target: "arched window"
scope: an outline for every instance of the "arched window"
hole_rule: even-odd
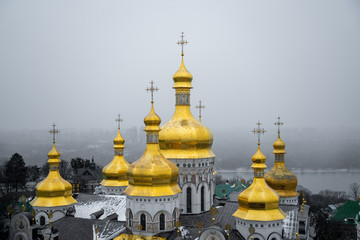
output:
[[[146,218],[145,214],[141,214],[140,219],[140,223],[142,227],[142,230],[146,231]]]
[[[132,227],[133,215],[131,209],[129,212],[129,222],[128,222],[130,229]]]
[[[276,238],[272,238],[271,240],[278,240]]]
[[[188,187],[186,191],[186,195],[187,209],[187,213],[192,213],[192,202],[191,200],[192,196],[191,187]]]
[[[176,211],[174,208],[173,215],[173,227],[177,226],[176,225]]]
[[[205,199],[204,198],[204,186],[202,186],[201,189],[201,211],[205,211],[204,208],[205,210],[204,203]]]
[[[165,216],[162,212],[162,214],[160,214],[160,230],[165,230]]]
[[[40,218],[40,225],[45,225],[45,218],[46,217],[42,216]]]
[[[255,238],[254,240],[261,240],[259,238]]]

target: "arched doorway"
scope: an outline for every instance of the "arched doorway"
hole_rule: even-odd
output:
[[[186,197],[187,209],[187,213],[192,213],[192,202],[191,200],[192,196],[192,192],[191,187],[188,187],[186,191]]]
[[[142,227],[142,230],[146,231],[146,218],[145,214],[141,214],[140,219],[140,223]]]
[[[165,230],[165,216],[162,212],[162,214],[160,214],[160,230]]]

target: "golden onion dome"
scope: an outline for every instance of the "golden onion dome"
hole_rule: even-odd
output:
[[[176,91],[176,105],[175,112],[171,119],[161,127],[161,131],[159,135],[159,141],[161,150],[167,159],[186,159],[211,158],[215,156],[211,149],[213,141],[213,135],[209,128],[208,128],[195,119],[192,114],[190,108],[190,93],[192,77],[191,73],[187,71],[184,64],[183,57],[179,70],[173,75],[174,85],[173,87]]]
[[[36,197],[31,201],[31,205],[35,207],[50,207],[65,206],[70,205],[76,203],[76,200],[72,196],[72,188],[71,184],[61,177],[58,167],[61,160],[59,159],[61,155],[57,150],[54,142],[53,146],[51,150],[48,155],[49,159],[47,162],[49,163],[49,174],[44,180],[37,184],[36,189]]]
[[[113,139],[114,145],[115,155],[113,159],[109,164],[104,167],[102,171],[103,175],[103,180],[100,185],[106,186],[110,186],[114,187],[119,186],[127,186],[128,184],[127,175],[127,171],[129,164],[125,159],[123,155],[123,152],[125,140],[123,138],[120,133],[120,128],[118,128],[118,133],[114,140]]]
[[[266,158],[260,149],[260,145],[259,144],[257,152],[253,155],[252,160],[253,162],[252,167],[254,170],[254,178],[253,183],[238,196],[239,209],[232,215],[238,218],[246,220],[259,221],[273,221],[280,220],[284,219],[286,215],[279,207],[279,195],[271,188],[267,185],[264,179],[264,170],[266,167],[265,162]]]
[[[161,122],[161,119],[156,113],[153,106],[153,102],[152,101],[150,113],[144,118],[145,128],[144,130],[147,131],[147,130],[152,131],[157,131],[157,133],[160,129],[159,126]]]
[[[284,154],[286,153],[285,148],[285,144],[281,139],[279,136],[278,138],[273,144],[274,151],[272,152],[275,154]]]
[[[183,58],[182,56],[182,61],[180,66],[176,73],[173,76],[174,84],[173,88],[192,88],[191,82],[192,82],[193,77],[191,73],[187,70],[184,64]]]
[[[158,136],[160,129],[159,125],[161,121],[160,117],[154,111],[153,103],[152,101],[151,112],[144,118],[147,145],[145,151],[141,157],[130,165],[128,169],[127,174],[129,180],[129,184],[124,193],[131,196],[157,197],[160,196],[171,196],[180,193],[181,191],[177,183],[179,171],[175,164],[168,160],[161,152],[159,147]]]
[[[275,163],[273,168],[265,175],[265,179],[268,185],[276,191],[277,191],[281,198],[296,197],[300,194],[296,191],[297,183],[297,177],[291,171],[286,168],[284,161],[284,154],[286,153],[285,148],[285,143],[281,139],[279,134],[277,139],[273,145],[274,149],[273,153],[275,154]]]

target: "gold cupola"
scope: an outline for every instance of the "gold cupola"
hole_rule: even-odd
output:
[[[258,121],[258,128],[253,130],[253,132],[258,134],[258,148],[256,153],[252,157],[252,161],[253,163],[251,167],[254,169],[254,178],[253,183],[238,196],[238,200],[239,206],[238,210],[232,216],[245,220],[256,221],[273,221],[285,219],[286,214],[279,208],[279,195],[271,188],[267,185],[264,179],[264,171],[266,168],[265,162],[266,158],[260,149],[260,134],[266,132],[260,128],[261,123]]]
[[[52,207],[67,206],[73,204],[77,202],[72,196],[72,188],[71,184],[61,177],[59,170],[60,156],[62,155],[58,151],[55,146],[55,135],[59,132],[55,128],[55,124],[53,124],[53,129],[50,130],[50,133],[53,134],[53,146],[51,150],[48,154],[49,172],[48,176],[36,186],[36,196],[31,202],[32,207]]]
[[[297,183],[297,177],[291,171],[286,168],[284,161],[284,157],[286,152],[285,149],[285,143],[281,140],[280,135],[280,126],[284,124],[280,121],[280,117],[278,117],[278,121],[274,124],[278,126],[278,137],[276,141],[275,141],[273,145],[275,157],[275,163],[273,168],[265,175],[265,179],[268,185],[272,188],[277,191],[281,198],[296,197],[300,194],[296,191]]]
[[[118,133],[114,140],[113,139],[114,145],[115,155],[113,159],[109,164],[104,167],[102,171],[103,175],[103,180],[100,184],[104,186],[115,187],[121,187],[126,186],[128,185],[127,172],[127,171],[129,164],[125,159],[123,155],[124,151],[124,145],[125,141],[121,135],[120,132],[120,123],[122,120],[118,114],[118,118],[116,120],[118,123]]]
[[[183,46],[188,43],[183,38],[183,34],[178,44],[182,46],[181,61],[181,65],[173,77],[174,83],[173,87],[175,90],[175,112],[171,119],[161,127],[161,131],[159,137],[160,149],[167,159],[186,159],[211,158],[215,156],[211,149],[213,141],[213,135],[209,128],[203,125],[193,117],[190,108],[190,90],[192,87],[191,83],[193,78],[192,74],[187,70],[184,64],[184,59]]]
[[[159,146],[159,135],[161,119],[155,112],[153,104],[153,97],[152,97],[150,113],[144,118],[146,137],[146,147],[145,151],[141,157],[130,165],[127,172],[129,183],[128,187],[125,189],[124,193],[130,196],[140,196],[149,197],[168,196],[175,195],[181,192],[181,191],[177,183],[179,171],[175,164],[168,160],[161,152]],[[151,94],[158,89],[153,87],[153,80],[150,88]]]

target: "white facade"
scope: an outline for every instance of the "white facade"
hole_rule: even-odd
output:
[[[252,236],[254,240],[282,240],[282,231],[283,223],[282,225],[283,220],[271,221],[249,221],[236,218],[236,227],[237,229],[240,233],[246,240],[250,240]],[[252,227],[254,231],[253,234],[249,232]]]
[[[172,196],[149,197],[133,196],[127,196],[126,205],[126,226],[130,228],[134,234],[139,234],[138,226],[141,224],[142,228],[141,234],[151,236],[163,231],[169,231],[173,230],[176,226],[176,221],[178,221],[180,213],[179,209],[180,197],[180,193]]]
[[[74,208],[74,204],[70,204],[72,205],[61,206],[53,207],[39,207],[33,206],[33,207],[35,211],[35,223],[39,225],[45,225],[49,224],[50,220],[48,215],[51,211],[52,212],[52,216],[51,221],[54,222],[66,216],[67,211],[72,208]]]
[[[279,205],[293,206],[297,206],[298,204],[298,197],[280,197]]]
[[[102,191],[107,195],[123,195],[123,193],[127,186],[102,186]]]
[[[213,178],[213,167],[215,158],[206,158],[202,159],[168,159],[171,161],[179,168],[179,173],[178,184],[182,191],[180,199],[180,208],[182,214],[196,214],[208,211],[213,203],[213,197],[215,184]]]

